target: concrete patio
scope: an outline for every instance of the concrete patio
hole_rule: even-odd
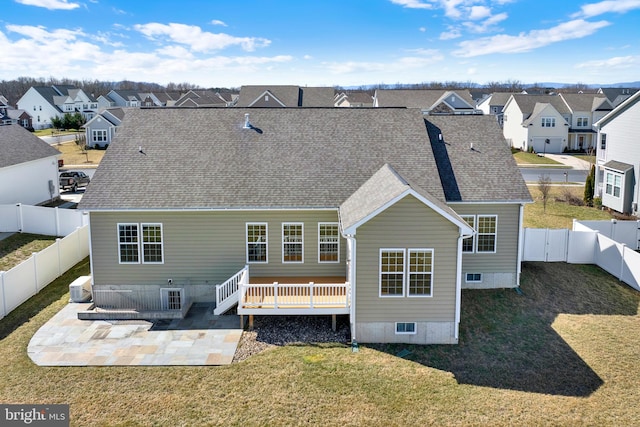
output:
[[[126,321],[78,320],[77,312],[88,308],[91,303],[69,303],[34,334],[28,346],[28,354],[34,363],[41,366],[143,366],[200,365],[224,365],[232,362],[241,334],[239,317],[235,315],[216,316],[212,314],[213,306],[208,304],[199,304],[192,306],[184,319],[152,323],[147,321]]]

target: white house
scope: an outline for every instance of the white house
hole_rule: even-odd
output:
[[[60,152],[19,125],[0,126],[0,204],[8,204],[19,203],[36,205],[59,197],[58,174],[58,159]]]
[[[637,92],[618,106],[608,114],[595,123],[598,143],[596,160],[597,168],[595,187],[596,195],[601,196],[603,205],[621,213],[630,213],[638,216],[638,202],[640,198],[640,186],[638,179],[640,172],[640,144],[638,144],[638,136],[640,132],[640,92]]]
[[[98,112],[98,100],[88,95],[81,89],[65,85],[54,85],[49,87],[41,86],[35,86],[30,88],[17,102],[18,109],[26,110],[33,118],[33,125],[34,129],[43,129],[51,127],[51,117],[61,117],[66,113],[73,114],[77,112],[81,113],[88,121]]]
[[[613,106],[610,102],[604,95],[580,93],[562,93],[558,96],[565,102],[571,113],[567,150],[591,152],[595,150],[596,142],[596,135],[592,125],[599,120],[612,110]]]
[[[561,153],[567,146],[569,125],[571,114],[568,108],[559,96],[552,95],[513,94],[503,108],[503,135],[511,147],[527,151],[531,149],[539,153]]]

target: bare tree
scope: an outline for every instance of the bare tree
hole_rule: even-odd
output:
[[[548,200],[551,187],[551,178],[547,175],[540,175],[538,182],[538,188],[541,194],[543,205],[543,212],[546,213],[546,205]]]

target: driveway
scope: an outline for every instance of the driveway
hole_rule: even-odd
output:
[[[213,365],[223,365],[232,363],[242,332],[238,315],[213,316],[213,306],[208,304],[194,304],[184,319],[154,323],[143,321],[96,321],[78,320],[77,315],[78,311],[86,310],[91,303],[69,303],[34,334],[27,348],[28,355],[34,363],[40,366],[126,366]]]

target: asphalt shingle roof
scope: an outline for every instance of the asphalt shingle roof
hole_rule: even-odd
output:
[[[468,90],[467,89],[450,91],[446,90],[426,89],[378,89],[375,94],[378,107],[396,107],[419,108],[426,110],[432,108],[443,96],[449,92],[454,92],[471,105],[475,104],[474,103]]]
[[[591,112],[596,110],[607,98],[603,95],[596,94],[574,93],[565,93],[558,95],[563,98],[570,109],[574,112],[583,111],[587,111]],[[612,107],[606,109],[612,110]]]
[[[494,117],[481,116],[433,118],[428,136],[424,118],[419,109],[241,109],[192,109],[166,108],[162,109],[135,109],[128,112],[81,202],[81,209],[286,208],[337,208],[388,162],[405,179],[440,201],[514,201],[531,199]],[[440,172],[429,137],[437,127],[446,135],[447,151],[435,150],[442,161],[451,163],[452,177]],[[463,147],[467,147],[472,140],[478,149],[469,155]],[[245,113],[249,114],[250,129],[243,128]],[[452,184],[442,185],[438,176],[453,180]],[[447,191],[454,196],[445,198]]]
[[[537,103],[546,103],[550,104],[561,114],[565,115],[570,114],[570,110],[558,95],[542,95],[520,94],[514,94],[513,99],[518,105],[525,118],[528,118],[533,112]]]
[[[241,87],[238,98],[237,107],[248,107],[267,90],[271,94],[287,107],[333,107],[335,91],[332,87],[303,87],[288,85],[247,85]]]
[[[19,125],[7,125],[5,126],[0,126],[0,168],[10,166],[57,155],[61,153]]]

